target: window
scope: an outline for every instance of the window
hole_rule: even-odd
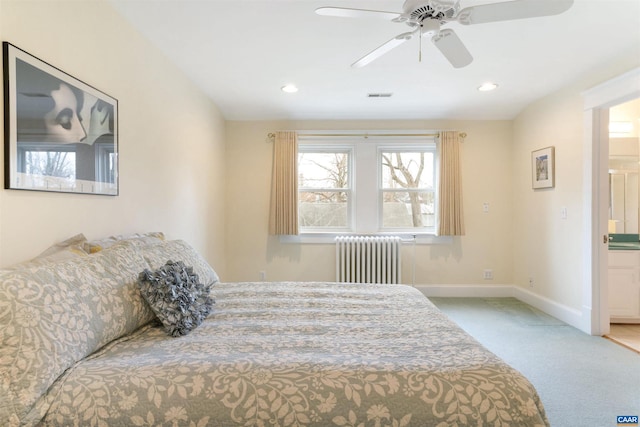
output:
[[[435,153],[426,147],[420,150],[411,148],[392,150],[386,149],[379,151],[379,160],[382,171],[379,197],[382,213],[381,229],[432,229],[435,225],[435,190],[434,186],[435,178]]]
[[[352,180],[351,171],[351,148],[305,146],[304,150],[299,150],[298,159],[298,206],[299,224],[302,230],[310,231],[349,230],[351,223],[351,204],[352,197],[351,184]]]
[[[100,182],[111,183],[116,183],[117,159],[115,149],[115,145],[112,143],[105,143],[95,142],[94,144],[96,152],[95,153],[95,161],[96,167],[95,180]]]
[[[21,143],[17,147],[17,164],[18,172],[34,176],[54,177],[63,179],[71,182],[75,180],[85,180],[109,183],[116,183],[117,157],[113,143],[96,142],[92,145],[80,143],[76,144]]]
[[[433,234],[435,230],[436,200],[436,148],[434,137],[344,137],[306,138],[300,134],[298,154],[298,213],[301,233],[394,233]]]
[[[71,144],[31,144],[21,143],[18,148],[18,172],[34,175],[44,175],[58,177],[73,180],[76,175],[76,154]]]

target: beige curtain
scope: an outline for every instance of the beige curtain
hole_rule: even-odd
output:
[[[443,131],[440,135],[440,144],[439,205],[439,221],[437,234],[443,236],[461,236],[465,234],[463,214],[462,189],[460,158],[460,148],[459,133],[456,131]]]
[[[273,166],[271,188],[271,198],[269,228],[269,233],[273,235],[298,235],[298,213],[297,208],[298,202],[297,179],[297,134],[293,132],[276,132],[273,150]]]

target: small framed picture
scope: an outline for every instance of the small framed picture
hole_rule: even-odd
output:
[[[555,170],[554,147],[552,146],[537,150],[532,152],[532,185],[534,189],[552,188],[555,184]]]
[[[106,195],[118,196],[118,104],[116,99],[10,44],[3,41],[4,79],[5,149],[5,189],[12,189]]]

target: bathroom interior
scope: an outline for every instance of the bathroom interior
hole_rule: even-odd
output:
[[[611,331],[607,337],[640,353],[640,236],[639,228],[640,218],[639,213],[640,187],[639,183],[640,161],[640,98],[610,108],[609,138],[609,220],[608,224],[609,240],[608,257],[609,261],[608,276],[609,304]]]

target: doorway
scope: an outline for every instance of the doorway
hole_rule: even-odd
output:
[[[639,228],[639,208],[638,174],[640,167],[640,146],[639,142],[640,130],[640,97],[630,101],[613,106],[609,110],[609,219],[608,230],[610,238],[608,257],[608,279],[607,283],[609,300],[610,331],[605,337],[640,354],[640,283],[638,279],[638,268]]]
[[[584,253],[584,270],[583,305],[585,317],[582,329],[593,335],[604,335],[610,332],[608,297],[608,206],[609,188],[608,184],[609,132],[609,109],[614,106],[640,97],[640,67],[584,92],[585,175],[584,205],[585,231],[585,242],[589,242]]]

